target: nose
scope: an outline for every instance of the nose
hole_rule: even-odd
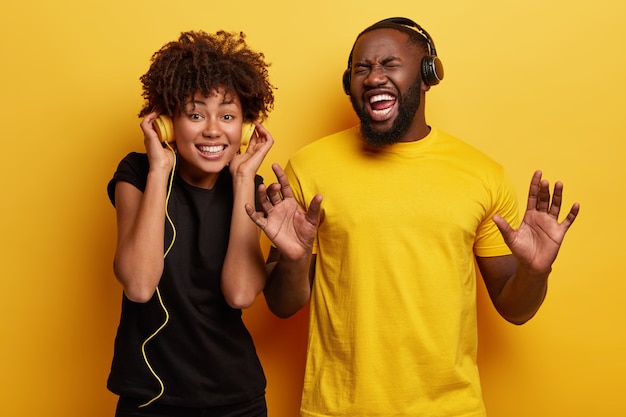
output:
[[[216,121],[209,120],[207,119],[204,126],[202,131],[203,137],[208,138],[216,138],[222,135],[222,130],[219,123]]]
[[[387,78],[384,69],[382,65],[375,65],[371,67],[371,68],[364,81],[366,85],[373,86],[377,86],[387,83]]]

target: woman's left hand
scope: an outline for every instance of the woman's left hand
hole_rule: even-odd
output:
[[[254,176],[257,172],[266,156],[273,145],[274,141],[271,135],[259,122],[254,121],[255,129],[250,140],[245,152],[236,154],[228,166],[233,177],[250,175]]]

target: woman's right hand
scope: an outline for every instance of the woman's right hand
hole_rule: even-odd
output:
[[[155,111],[150,113],[143,118],[140,125],[144,135],[144,144],[148,157],[150,165],[150,170],[157,169],[161,169],[167,172],[170,172],[174,164],[174,157],[175,142],[169,144],[172,148],[163,145],[152,123],[159,117],[159,113]]]

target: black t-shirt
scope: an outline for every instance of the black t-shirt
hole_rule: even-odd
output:
[[[158,403],[190,407],[207,407],[241,403],[264,395],[266,380],[252,340],[243,322],[241,310],[231,308],[226,302],[220,287],[220,277],[228,242],[233,202],[232,178],[227,166],[221,173],[213,189],[209,190],[191,186],[176,174],[171,190],[167,210],[175,229],[175,241],[165,259],[164,271],[156,293],[148,303],[136,303],[123,296],[121,318],[115,342],[114,356],[107,387],[114,393],[148,401],[160,393],[160,384],[150,370],[142,352],[142,345],[166,321],[166,313],[159,302],[159,292],[169,317],[166,325],[145,344],[145,357],[166,388]],[[149,167],[147,154],[131,153],[123,159],[108,186],[108,195],[115,206],[114,190],[116,181],[127,182],[144,191]],[[164,252],[170,246],[174,233],[168,220],[164,219],[166,226]],[[257,186],[263,180],[257,175]]]

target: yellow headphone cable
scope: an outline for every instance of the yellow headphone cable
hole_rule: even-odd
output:
[[[169,313],[164,303],[158,285],[156,288],[156,293],[161,307],[165,314],[165,318],[161,326],[154,331],[143,343],[141,348],[144,361],[152,374],[159,384],[160,386],[160,392],[153,398],[147,402],[139,406],[141,408],[149,405],[162,396],[165,390],[163,382],[154,370],[147,357],[145,350],[147,343],[152,339],[166,326],[169,321]],[[173,222],[170,217],[168,210],[169,201],[174,180],[176,165],[176,153],[168,142],[164,142],[174,155],[174,161],[171,173],[166,199],[166,217],[173,231],[173,235],[170,244],[164,254],[164,258],[166,257],[173,246],[176,238],[176,229]]]

